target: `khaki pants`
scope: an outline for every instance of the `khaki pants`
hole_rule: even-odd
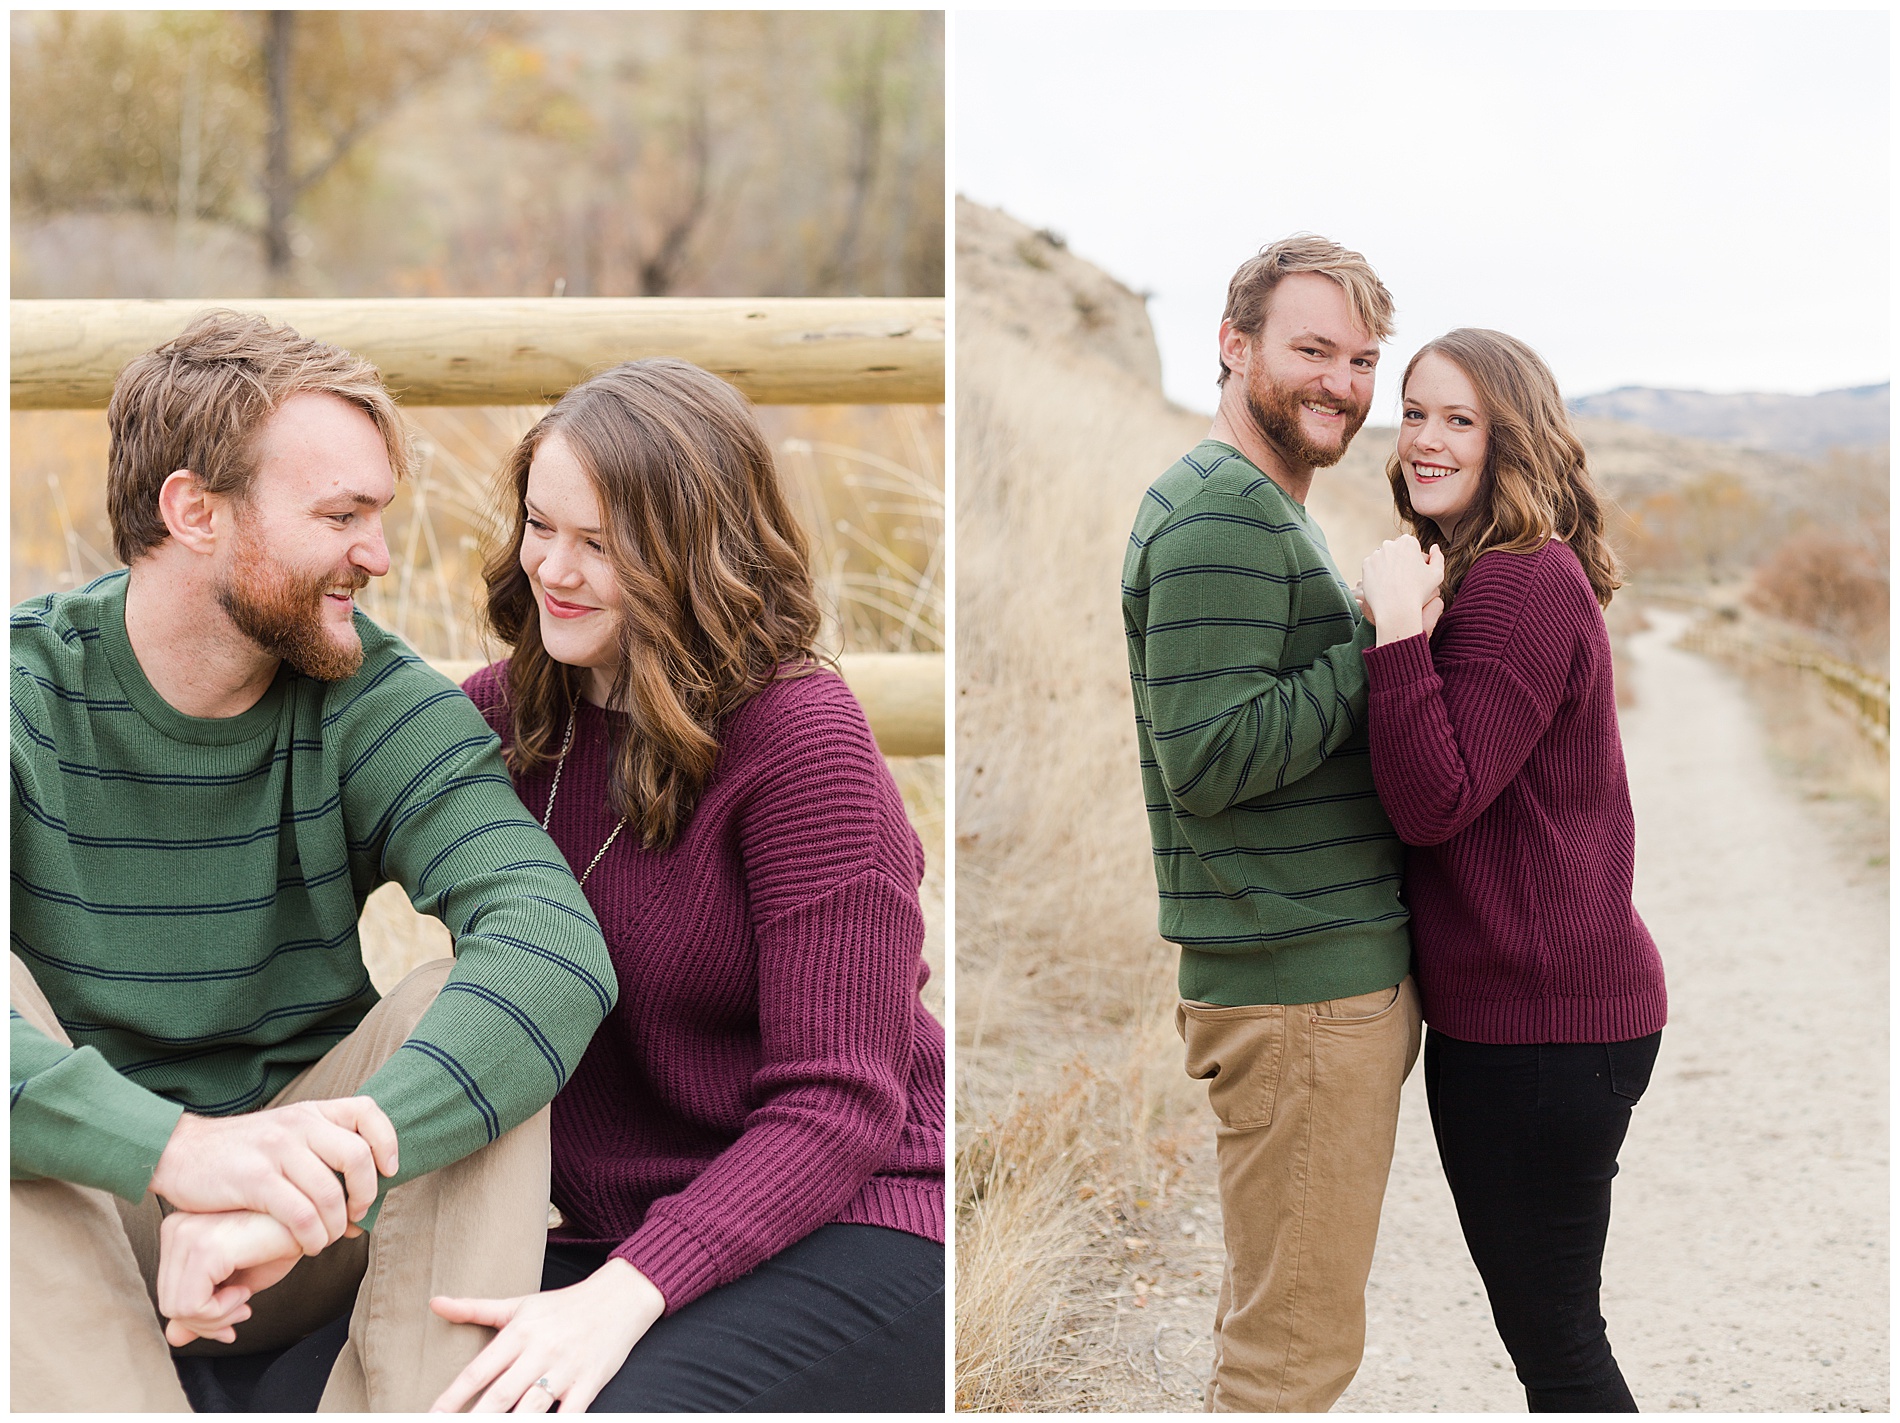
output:
[[[1314,1004],[1223,1007],[1184,1000],[1176,1010],[1190,1076],[1209,1080],[1209,1100],[1217,1119],[1218,1176],[1225,1244],[1225,1268],[1216,1312],[1214,1373],[1206,1392],[1207,1411],[1327,1411],[1349,1385],[1363,1356],[1366,1289],[1396,1132],[1401,1086],[1419,1053],[1421,1015],[1416,987],[1408,976],[1396,989]]]
[[[487,1328],[443,1322],[427,1306],[431,1295],[507,1297],[539,1290],[548,1198],[548,1111],[544,1110],[469,1157],[389,1191],[373,1231],[301,1261],[280,1283],[255,1297],[234,1345],[198,1340],[179,1352],[252,1354],[287,1345],[351,1308],[349,1338],[322,1397],[322,1411],[423,1411],[494,1333]],[[36,1180],[11,1183],[11,1406],[14,1411],[189,1411],[154,1306],[161,1205],[150,1193],[136,1203],[66,1181]],[[271,1105],[351,1096],[406,1039],[446,979],[454,961],[444,958],[418,967],[369,1012],[355,1031],[288,1085]],[[70,1042],[22,960],[12,957],[11,1005],[35,1027],[61,1042]]]

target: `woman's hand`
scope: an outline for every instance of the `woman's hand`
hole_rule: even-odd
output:
[[[660,1291],[628,1262],[614,1257],[588,1278],[570,1287],[509,1299],[432,1298],[430,1308],[447,1321],[488,1326],[500,1331],[434,1402],[431,1412],[460,1412],[474,1399],[473,1412],[517,1412],[585,1411],[666,1307]]]
[[[1438,603],[1430,622],[1436,624],[1436,611],[1443,611],[1438,592],[1444,577],[1444,557],[1436,544],[1427,557],[1411,534],[1385,542],[1366,559],[1362,568],[1361,597],[1378,631],[1377,644],[1382,646],[1429,631],[1425,610],[1428,604]]]

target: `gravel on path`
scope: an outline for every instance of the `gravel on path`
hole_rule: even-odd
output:
[[[1822,832],[1769,769],[1755,719],[1733,674],[1673,645],[1687,617],[1651,610],[1650,628],[1631,639],[1638,693],[1622,724],[1638,828],[1637,905],[1663,952],[1672,1004],[1656,1072],[1621,1157],[1602,1296],[1611,1342],[1644,1411],[1885,1411],[1889,1408],[1888,1083],[1888,897],[1884,886],[1848,875]],[[1368,1356],[1340,1411],[1522,1411],[1524,1398],[1495,1332],[1435,1157],[1418,1073],[1407,1084],[1400,1137],[1369,1294]]]
[[[1739,679],[1721,666],[1673,646],[1687,617],[1650,609],[1650,627],[1630,641],[1637,696],[1621,720],[1638,832],[1636,903],[1664,954],[1671,1013],[1650,1090],[1635,1112],[1617,1182],[1602,1297],[1612,1345],[1644,1411],[1888,1411],[1888,888],[1852,865],[1768,762],[1758,721]],[[1415,1070],[1404,1091],[1398,1141],[1369,1290],[1367,1355],[1338,1412],[1523,1412],[1524,1400],[1467,1253],[1432,1141],[1420,1072]],[[1069,1407],[1128,1412],[1196,1411],[1211,1359],[1210,1322],[1221,1269],[1211,1119],[1182,1131],[1181,1176],[1165,1198],[1147,1202],[1075,1283],[1099,1301],[1089,1337],[1073,1342],[1079,1374]]]

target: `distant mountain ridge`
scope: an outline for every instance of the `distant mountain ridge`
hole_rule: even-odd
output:
[[[1875,384],[1831,390],[1808,396],[1761,393],[1719,394],[1697,391],[1631,386],[1569,400],[1571,412],[1583,417],[1637,425],[1665,433],[1751,448],[1814,456],[1838,446],[1881,446],[1889,441],[1890,382]]]

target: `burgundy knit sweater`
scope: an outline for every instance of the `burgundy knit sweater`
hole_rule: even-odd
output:
[[[1379,796],[1408,851],[1405,884],[1426,1021],[1451,1037],[1483,1043],[1611,1042],[1646,1036],[1665,1024],[1666,1002],[1661,957],[1632,903],[1635,834],[1615,707],[1610,646],[1604,621],[1580,562],[1565,543],[1553,540],[1533,554],[1486,552],[1470,569],[1429,642],[1423,635],[1367,650],[1372,765]]]
[[[774,683],[735,712],[722,732],[719,761],[682,835],[666,852],[645,851],[625,829],[584,884],[619,974],[621,996],[552,1106],[552,1195],[565,1220],[553,1239],[612,1247],[660,1288],[669,1312],[738,1277],[826,1223],[871,1224],[944,1240],[945,1045],[942,1025],[921,1005],[923,924],[917,897],[923,853],[861,709],[839,677],[824,673]],[[616,824],[605,798],[615,737],[627,719],[583,703],[548,828],[578,876]],[[464,687],[506,745],[511,737],[504,661],[474,674]],[[548,804],[552,765],[515,781],[525,805],[538,817]]]

